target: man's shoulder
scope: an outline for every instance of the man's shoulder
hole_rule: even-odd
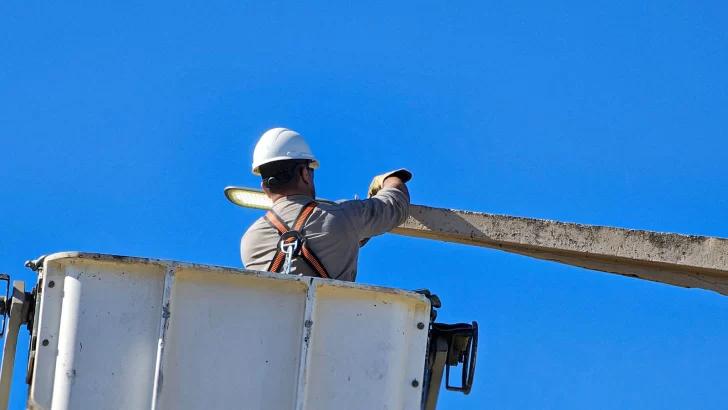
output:
[[[267,223],[264,218],[266,217],[262,216],[258,218],[249,226],[248,231],[256,229],[260,229],[262,227],[267,225]]]
[[[264,229],[269,226],[262,217],[260,217],[248,227],[248,228],[243,234],[240,239],[240,248],[241,256],[245,265],[249,264],[253,255],[256,251],[255,251],[263,241],[261,240],[265,237],[265,233]]]
[[[269,226],[267,222],[265,221],[264,217],[260,217],[250,225],[244,233],[241,240],[244,240],[257,233]]]

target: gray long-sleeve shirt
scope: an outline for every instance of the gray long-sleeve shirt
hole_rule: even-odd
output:
[[[395,188],[383,188],[376,195],[369,199],[340,201],[333,205],[319,204],[310,217],[303,230],[309,247],[317,256],[332,279],[351,281],[356,279],[360,240],[383,234],[403,223],[409,215],[410,198],[408,194]],[[267,269],[276,251],[279,238],[279,233],[261,217],[246,231],[241,240],[240,251],[243,264],[246,269],[263,271]],[[272,208],[292,230],[294,220],[301,210],[312,198],[301,195],[283,197],[275,202]],[[308,276],[319,276],[300,255],[292,261],[291,274]]]

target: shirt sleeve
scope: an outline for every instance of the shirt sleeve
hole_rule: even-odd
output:
[[[248,229],[241,239],[240,250],[241,261],[245,269],[256,270],[264,270],[268,267],[265,262],[270,259],[268,256],[271,251],[270,247],[267,247],[263,239],[262,230],[263,225],[259,219]]]
[[[358,234],[359,240],[376,236],[381,235],[402,224],[409,217],[410,201],[409,195],[405,192],[395,188],[383,188],[374,197],[363,200],[348,201],[342,204],[347,214]]]

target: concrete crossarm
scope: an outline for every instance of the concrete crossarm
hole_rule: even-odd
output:
[[[700,288],[728,295],[728,240],[721,238],[675,234],[589,225],[501,215],[450,210],[412,205],[409,219],[390,233],[401,235],[490,248],[593,270],[612,273],[689,288]]]

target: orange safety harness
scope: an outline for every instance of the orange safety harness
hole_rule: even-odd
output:
[[[268,268],[269,272],[279,272],[284,265],[287,261],[286,271],[290,269],[290,263],[294,257],[300,254],[310,267],[315,271],[323,278],[330,278],[322,263],[309,247],[303,231],[303,227],[318,204],[313,201],[304,206],[294,221],[294,226],[292,230],[272,209],[267,212],[264,218],[278,233],[280,237],[277,246],[276,252]],[[285,259],[288,253],[289,258]]]

